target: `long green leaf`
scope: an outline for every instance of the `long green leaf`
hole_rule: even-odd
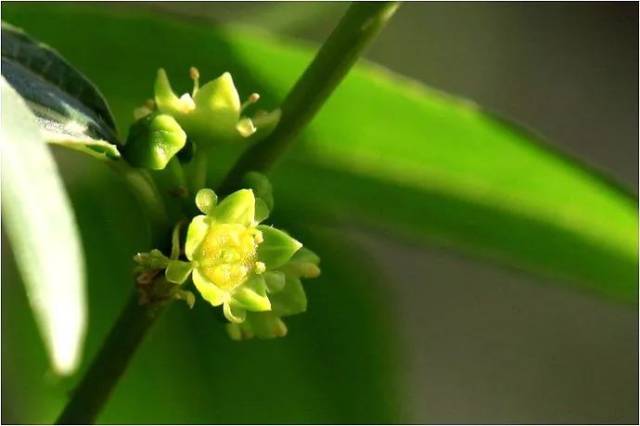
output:
[[[351,73],[315,119],[300,146],[274,175],[281,208],[297,209],[300,215],[354,221],[374,225],[390,233],[458,248],[525,269],[560,277],[575,285],[635,303],[637,299],[637,199],[576,162],[545,147],[536,137],[489,115],[472,103],[452,98],[369,64],[361,64]],[[6,9],[5,15],[56,47],[95,80],[108,96],[122,127],[130,122],[131,110],[151,93],[151,80],[156,68],[163,65],[173,76],[185,75],[189,65],[200,66],[202,76],[214,76],[229,69],[242,91],[262,90],[264,106],[277,106],[311,58],[313,50],[263,34],[213,29],[204,25],[172,22],[147,15],[120,15],[102,10],[16,5]],[[50,23],[61,19],[84,33],[82,40],[59,30]],[[224,162],[238,153],[227,156],[222,151],[217,157],[218,174],[223,175]]]
[[[78,364],[86,327],[86,302],[84,283],[84,259],[73,213],[55,165],[33,116],[23,100],[3,77],[0,82],[2,96],[2,124],[0,134],[0,144],[2,156],[2,205],[3,221],[25,284],[29,300],[49,352],[54,369],[61,374],[71,374]]]

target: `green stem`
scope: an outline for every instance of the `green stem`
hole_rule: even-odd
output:
[[[116,160],[107,162],[126,182],[138,200],[150,222],[151,228],[152,239],[156,241],[161,238],[164,233],[170,226],[167,210],[162,197],[152,179],[145,171],[131,167],[130,165],[123,160]]]
[[[313,61],[297,82],[281,106],[282,115],[278,125],[270,136],[245,151],[219,188],[220,194],[226,194],[236,189],[245,173],[252,170],[263,172],[268,171],[293,143],[297,135],[311,120],[361,55],[363,51],[389,20],[399,5],[397,2],[354,2],[318,52]]]
[[[196,194],[198,190],[202,189],[206,186],[207,168],[208,158],[211,152],[211,150],[204,147],[199,147],[195,152],[193,160],[193,166],[191,184],[192,193]]]
[[[283,104],[281,121],[272,135],[246,152],[227,177],[222,188],[233,189],[248,170],[266,171],[291,144],[294,137],[311,119],[353,65],[365,47],[385,24],[397,7],[397,3],[354,3],[320,50],[314,60],[296,84]],[[57,423],[89,423],[94,421],[148,330],[167,305],[154,309],[147,306],[139,306],[134,294],[111,330],[105,342],[77,387]],[[151,205],[152,201],[158,201],[159,217],[151,219],[161,224],[167,220],[164,207],[150,189],[156,187],[142,181],[143,175],[128,173],[127,167],[122,167],[125,176],[136,189],[137,195]],[[193,193],[205,185],[207,152],[203,151],[194,159],[194,174],[191,181]],[[166,234],[169,226],[158,227]],[[155,242],[161,247],[161,242]]]
[[[177,218],[184,217],[190,211],[191,199],[183,168],[178,159],[174,156],[168,163],[165,169],[151,172],[151,173],[161,192],[168,210],[170,218]]]
[[[124,372],[130,360],[149,329],[168,305],[151,307],[138,305],[136,294],[132,294],[127,304],[109,333],[103,345],[84,376],[75,389],[70,400],[57,420],[56,424],[83,424],[94,423],[100,411],[109,397],[115,385]]]

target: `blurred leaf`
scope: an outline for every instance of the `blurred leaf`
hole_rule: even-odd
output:
[[[480,110],[477,106],[443,95],[369,64],[360,64],[345,80],[303,136],[305,140],[273,175],[280,208],[297,209],[301,214],[373,225],[386,232],[415,239],[455,247],[531,271],[537,271],[566,279],[578,286],[635,303],[637,299],[637,213],[635,197],[604,180],[598,174],[540,144],[537,138]],[[310,61],[313,50],[262,34],[219,30],[199,24],[167,21],[147,14],[121,14],[103,9],[37,5],[5,5],[4,15],[55,46],[97,82],[109,98],[122,129],[130,122],[132,109],[150,95],[155,70],[162,65],[172,75],[184,75],[182,91],[188,88],[187,70],[190,65],[198,66],[205,80],[230,70],[244,95],[258,88],[263,108],[275,107]],[[219,177],[237,154],[231,147],[217,151],[216,173]],[[76,29],[83,37],[59,30],[61,25]]]
[[[117,142],[114,122],[106,102],[100,93],[90,81],[70,65],[54,50],[43,44],[36,42],[19,29],[3,22],[2,27],[2,74],[26,101],[35,115],[46,140],[57,143],[95,155],[119,156],[117,148],[112,144]]]
[[[150,332],[99,419],[99,423],[193,423],[197,424],[216,423],[399,423],[396,372],[401,363],[397,359],[393,317],[384,304],[388,299],[378,274],[360,248],[349,245],[338,235],[325,232],[310,232],[302,223],[296,228],[286,228],[322,256],[322,277],[304,282],[310,303],[307,313],[287,319],[290,335],[280,340],[237,343],[230,341],[214,310],[200,298],[192,311],[183,304],[175,304]],[[93,160],[87,161],[74,153],[62,152],[65,174],[87,252],[91,314],[84,369],[99,346],[131,289],[131,253],[146,249],[144,228],[139,226],[142,216],[133,198],[104,164]],[[13,284],[11,270],[3,262],[3,341],[2,368],[3,410],[8,407],[11,418],[3,411],[3,423],[49,423],[59,414],[71,383],[52,383],[41,376],[45,369],[34,338],[35,328],[24,314],[26,303],[22,295],[8,284]]]
[[[30,303],[47,346],[54,369],[61,374],[68,374],[74,371],[79,361],[86,325],[86,306],[84,282],[84,260],[74,216],[55,165],[32,114],[16,91],[2,78],[0,84],[2,91],[2,125],[0,133],[0,143],[2,155],[2,211],[7,233],[11,241],[16,260],[23,276]]]

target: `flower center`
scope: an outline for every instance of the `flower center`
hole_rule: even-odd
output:
[[[194,256],[198,263],[198,270],[218,287],[222,289],[232,289],[244,283],[252,272],[262,273],[264,265],[256,261],[256,248],[262,241],[262,234],[256,229],[237,224],[211,224],[207,234]]]

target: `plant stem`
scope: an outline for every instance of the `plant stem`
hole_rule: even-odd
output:
[[[246,152],[227,177],[222,187],[228,191],[236,186],[244,174],[250,170],[266,171],[286,150],[300,130],[306,125],[346,74],[367,45],[390,18],[397,7],[397,3],[353,3],[349,9],[283,103],[281,121],[272,135]],[[129,361],[148,330],[170,303],[159,307],[139,306],[134,293],[111,330],[106,340],[77,387],[57,422],[78,424],[94,422],[114,387],[126,368]],[[136,190],[138,197],[150,207],[155,200],[161,215],[150,220],[158,222],[158,231],[154,235],[158,238],[170,229],[166,223],[167,217],[162,201],[152,183],[141,181],[144,177],[139,173],[130,174],[126,165],[120,165],[125,176]],[[202,151],[194,160],[194,173],[191,181],[193,193],[204,186],[206,178],[206,152]],[[154,244],[161,247],[169,241],[155,240]]]
[[[162,197],[150,176],[143,171],[132,167],[123,160],[117,160],[106,163],[122,176],[138,200],[150,222],[153,241],[160,239],[163,231],[170,227],[167,211]]]
[[[249,171],[267,172],[287,149],[293,144],[298,133],[307,125],[345,76],[368,45],[392,16],[399,5],[397,2],[354,2],[288,95],[281,106],[281,119],[273,133],[263,140],[245,151],[218,189],[221,194],[226,194],[236,189],[245,173]]]
[[[134,292],[109,333],[103,345],[82,379],[75,389],[69,402],[57,420],[56,424],[82,424],[93,423],[117,382],[124,372],[130,360],[149,329],[167,306],[156,306],[152,309],[145,306],[140,306]]]
[[[193,167],[191,179],[191,189],[193,194],[196,194],[198,190],[202,189],[206,186],[207,168],[208,158],[211,152],[211,150],[205,147],[201,147],[198,149],[196,149],[193,160]]]

